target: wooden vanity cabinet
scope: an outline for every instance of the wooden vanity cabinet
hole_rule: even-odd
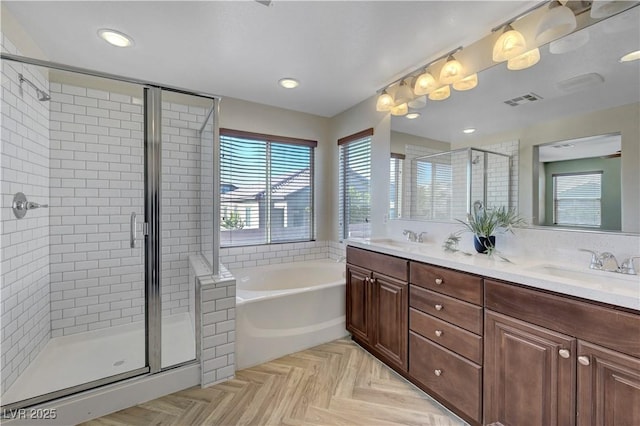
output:
[[[485,279],[484,423],[506,425],[578,425],[582,426],[625,425],[640,425],[640,315],[622,310],[568,297]]]
[[[409,323],[409,373],[412,379],[436,398],[469,421],[478,423],[482,422],[482,382],[483,282],[482,277],[418,262],[411,262],[410,266]]]
[[[408,364],[408,289],[407,275],[408,261],[403,259],[351,247],[347,247],[346,300],[346,327],[358,343],[382,357],[384,361],[402,371],[406,372]]]
[[[577,422],[578,426],[623,425],[631,426],[640,425],[640,359],[628,356],[587,342],[578,341],[577,412]]]

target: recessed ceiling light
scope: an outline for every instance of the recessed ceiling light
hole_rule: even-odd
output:
[[[98,29],[98,35],[107,42],[112,45],[118,47],[128,47],[133,45],[133,41],[132,38],[123,33],[114,30],[108,29]]]
[[[278,82],[280,86],[287,89],[291,89],[295,88],[299,86],[299,81],[293,78],[283,78],[278,81]]]
[[[633,61],[638,60],[640,59],[640,50],[636,50],[638,51],[631,52],[627,54],[620,58],[619,62],[623,63],[624,62],[629,62]]]
[[[474,128],[468,128],[463,130],[463,133],[468,134],[474,133],[477,130]]]
[[[421,116],[422,115],[418,112],[410,112],[412,113],[408,113],[405,117],[408,119],[412,120],[417,118]]]

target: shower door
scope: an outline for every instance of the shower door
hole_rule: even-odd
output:
[[[1,189],[3,202],[2,215],[3,260],[2,281],[2,408],[23,407],[148,372],[153,355],[147,352],[149,301],[149,271],[153,269],[153,259],[146,255],[148,227],[144,223],[153,206],[156,190],[148,187],[150,176],[158,171],[149,162],[157,141],[145,126],[145,98],[152,98],[153,89],[136,84],[2,60],[2,89],[12,94],[13,118],[3,115],[2,138],[3,160]],[[16,217],[8,204],[18,192],[44,207],[27,211],[23,218]],[[31,80],[40,90],[50,94],[50,101],[27,85],[19,86],[19,74]]]

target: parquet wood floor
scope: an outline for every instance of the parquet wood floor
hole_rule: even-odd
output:
[[[196,387],[182,391],[84,423],[85,426],[178,425],[346,425],[352,426],[419,425],[447,426],[465,424],[440,406],[428,396],[407,382],[349,339],[340,339],[257,366],[236,372],[235,379],[204,389]]]

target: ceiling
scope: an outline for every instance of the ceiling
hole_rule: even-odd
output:
[[[4,4],[51,61],[92,69],[218,95],[231,97],[327,117],[331,117],[370,97],[378,90],[407,72],[460,45],[467,45],[487,35],[493,27],[538,3],[534,1],[274,1],[268,7],[254,1],[144,1],[140,2],[92,1],[3,1]],[[112,47],[97,37],[97,29],[106,27],[131,35],[136,44],[131,48],[123,49]],[[296,77],[301,83],[296,90],[284,90],[276,82],[283,77]]]
[[[539,162],[551,162],[587,158],[606,157],[614,155],[621,152],[621,138],[620,134],[609,134],[582,138],[578,139],[566,140],[545,145],[539,147]]]

